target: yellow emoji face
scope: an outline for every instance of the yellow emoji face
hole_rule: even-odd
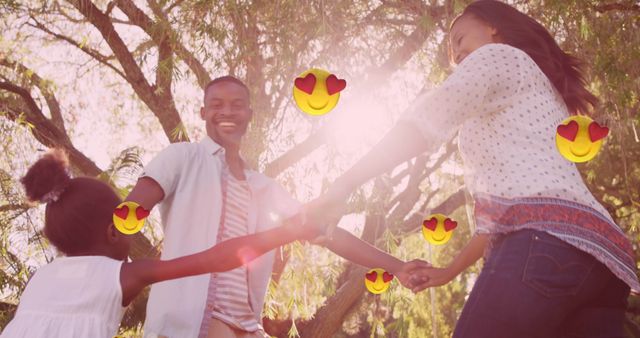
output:
[[[114,211],[113,216],[113,223],[119,231],[125,234],[134,234],[141,230],[144,224],[146,218],[150,212],[135,202],[131,201],[127,201],[118,205]]]
[[[394,276],[383,269],[376,268],[368,271],[365,275],[365,286],[370,293],[376,294],[380,294],[386,291],[389,287],[390,283]]]
[[[450,240],[453,234],[453,230],[457,227],[457,222],[453,220],[442,214],[434,214],[427,217],[423,222],[422,232],[425,239],[432,244],[436,245],[440,245],[444,244]]]
[[[336,75],[330,73],[324,70],[313,68],[302,73],[294,80],[293,95],[294,99],[298,107],[307,114],[314,115],[322,115],[327,113],[333,109],[337,104],[340,97],[340,93],[346,86],[346,81],[343,79],[338,79]]]
[[[556,138],[556,146],[561,155],[569,161],[578,163],[588,161],[594,158],[600,150],[604,138],[608,135],[609,129],[600,125],[587,116],[581,115],[576,115],[566,119],[557,127]]]

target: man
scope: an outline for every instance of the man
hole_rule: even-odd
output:
[[[274,180],[247,168],[239,153],[241,142],[253,114],[250,104],[249,90],[239,79],[225,75],[210,82],[204,90],[204,104],[199,115],[205,122],[207,137],[198,143],[182,143],[172,144],[161,152],[149,163],[127,199],[138,203],[148,210],[159,203],[164,232],[162,259],[169,259],[202,250],[220,241],[265,230],[298,213],[302,206]],[[228,272],[191,277],[157,284],[151,287],[144,330],[146,337],[165,337],[178,338],[201,337],[264,337],[261,321],[261,314],[274,260],[274,250],[241,267]],[[404,284],[408,279],[409,265],[381,251],[340,228],[333,238],[322,244],[344,257],[364,266],[382,268],[396,275]],[[249,249],[245,254],[252,255]]]

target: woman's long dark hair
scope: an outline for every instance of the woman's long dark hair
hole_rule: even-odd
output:
[[[593,94],[586,89],[586,84],[582,71],[582,62],[577,58],[563,51],[550,34],[542,25],[532,18],[512,7],[499,1],[491,0],[480,0],[472,3],[452,22],[452,26],[461,16],[472,15],[496,29],[503,43],[513,46],[527,53],[550,80],[561,95],[571,114],[588,114],[589,106],[593,107],[597,104],[598,100]]]

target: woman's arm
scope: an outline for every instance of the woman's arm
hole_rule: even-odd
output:
[[[335,190],[340,190],[344,192],[348,195],[353,190],[372,178],[378,176],[403,162],[412,158],[424,152],[428,149],[429,144],[423,137],[418,128],[404,121],[402,121],[397,124],[385,135],[381,141],[352,167],[337,179],[331,187]]]
[[[446,284],[467,268],[478,260],[483,254],[489,240],[487,234],[475,234],[463,249],[446,268],[428,268],[419,270],[414,273],[411,278],[412,283],[416,285],[412,287],[412,292],[418,292],[429,287],[440,286]]]
[[[471,239],[456,258],[451,263],[448,268],[453,275],[452,279],[466,269],[471,265],[477,261],[483,254],[488,242],[488,234],[475,234]]]
[[[312,239],[318,234],[320,230],[289,221],[287,224],[270,230],[246,236],[234,238],[220,243],[207,250],[194,254],[165,261],[160,260],[144,259],[137,260],[130,263],[123,263],[120,275],[120,280],[123,293],[123,306],[127,305],[146,286],[157,282],[206,273],[228,271],[247,263],[265,253],[277,247],[299,239]]]
[[[347,199],[353,190],[372,178],[377,176],[393,168],[399,164],[428,150],[429,144],[416,127],[402,120],[388,132],[379,143],[353,166],[338,178],[323,195],[306,204],[304,213],[308,219],[316,224],[336,224],[338,219],[342,216]],[[332,225],[326,233],[331,236],[336,227]]]

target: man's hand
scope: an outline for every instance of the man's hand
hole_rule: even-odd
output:
[[[429,287],[435,287],[444,285],[450,282],[456,276],[450,268],[427,268],[415,270],[413,272],[409,279],[412,286],[411,288],[414,293],[419,292]]]
[[[431,264],[422,260],[416,259],[411,261],[403,263],[399,270],[395,272],[395,275],[403,286],[407,288],[411,289],[415,286],[414,284],[422,281],[416,280],[415,283],[412,277],[417,271],[429,268],[433,268]]]

